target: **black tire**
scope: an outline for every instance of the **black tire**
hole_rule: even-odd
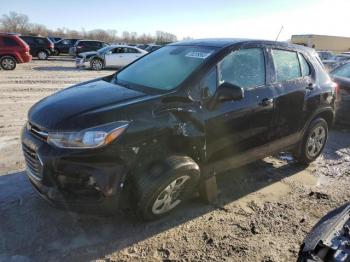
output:
[[[44,50],[42,50],[38,52],[37,55],[38,59],[41,60],[47,60],[49,56],[49,54]]]
[[[153,165],[149,170],[142,174],[137,174],[134,179],[136,208],[136,214],[144,220],[154,220],[167,215],[184,203],[193,193],[198,183],[200,176],[199,168],[195,161],[188,157],[184,156],[170,156],[161,163]],[[164,194],[168,195],[167,198],[171,195],[172,203],[170,200],[170,206],[177,204],[173,207],[165,212],[158,213],[160,210],[155,207],[156,201],[162,198],[161,193],[173,183],[177,184],[179,180],[183,184],[179,184],[180,188],[175,190],[178,192],[168,192]],[[165,196],[164,196],[162,201],[164,201]]]
[[[317,118],[312,121],[309,126],[305,133],[298,150],[294,154],[295,159],[300,163],[306,165],[312,162],[317,159],[317,158],[322,152],[324,148],[328,138],[328,125],[325,119],[321,118]],[[324,131],[324,138],[321,144],[320,138],[314,136],[316,133],[320,133],[319,129]],[[309,139],[313,141],[320,141],[317,145],[312,146],[312,141],[309,145]]]
[[[11,56],[5,56],[0,58],[0,65],[3,70],[14,70],[16,67],[17,61]]]
[[[90,65],[91,69],[97,71],[99,71],[103,69],[104,65],[103,61],[101,59],[95,58],[91,60]]]
[[[55,49],[54,54],[55,56],[59,56],[60,55],[60,51],[57,49]]]

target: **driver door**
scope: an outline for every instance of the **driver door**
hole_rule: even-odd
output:
[[[204,95],[203,102],[203,109],[206,133],[206,157],[208,162],[215,161],[238,154],[242,154],[248,150],[261,146],[270,141],[270,135],[275,110],[274,91],[267,83],[266,79],[267,57],[265,49],[261,48],[247,48],[231,52],[212,69],[203,80],[201,86]],[[219,85],[224,82],[228,82],[244,89],[244,98],[238,101],[228,101],[222,102],[213,100]]]

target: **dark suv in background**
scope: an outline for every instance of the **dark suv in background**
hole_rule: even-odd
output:
[[[40,101],[31,108],[28,114],[28,121],[22,132],[21,138],[29,179],[36,190],[48,201],[65,208],[98,210],[98,208],[116,210],[122,196],[127,192],[138,214],[145,219],[155,219],[171,212],[197,190],[198,183],[216,174],[251,162],[281,151],[291,151],[299,162],[307,164],[315,160],[321,153],[325,145],[334,116],[335,87],[315,51],[305,47],[270,41],[231,39],[186,41],[167,45],[139,59],[112,75],[82,83],[63,90]]]
[[[62,39],[55,43],[55,55],[65,54],[69,54],[69,49],[75,45],[75,43],[80,39]]]
[[[108,43],[102,41],[90,40],[78,40],[72,48],[71,47],[69,53],[71,54],[69,55],[76,56],[81,53],[91,51],[96,51],[100,49],[109,45]]]
[[[49,56],[54,54],[54,46],[53,42],[46,37],[30,36],[20,36],[30,47],[30,52],[32,56],[36,57],[41,60],[49,59],[48,58]]]
[[[0,67],[5,70],[14,70],[17,63],[26,63],[31,61],[32,57],[29,53],[30,49],[28,45],[17,35],[13,34],[0,34]]]

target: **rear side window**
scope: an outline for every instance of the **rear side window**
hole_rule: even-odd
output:
[[[47,42],[47,39],[41,38],[36,38],[36,43],[40,44],[38,45],[43,45],[47,44],[48,40]]]
[[[12,47],[18,47],[19,45],[15,40],[9,37],[3,37],[3,42],[5,46]]]
[[[263,51],[261,48],[252,48],[250,49],[244,49],[232,52],[228,55],[220,62],[219,67],[219,78],[220,84],[224,82],[228,82],[243,88],[246,88],[260,86],[265,84],[265,63]]]
[[[21,37],[26,43],[30,45],[34,44],[34,42],[33,38],[29,37]]]
[[[276,73],[276,77],[278,82],[286,81],[295,79],[301,77],[301,71],[299,63],[298,55],[296,52],[283,50],[272,50],[272,54],[274,62]]]
[[[306,76],[310,75],[311,72],[310,67],[308,63],[302,54],[298,53],[300,64],[302,76]]]

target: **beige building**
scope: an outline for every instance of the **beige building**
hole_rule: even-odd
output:
[[[291,41],[292,43],[307,46],[313,48],[317,50],[324,50],[336,52],[343,52],[350,51],[350,37],[340,37],[336,36],[320,35],[315,35],[309,34],[311,35],[292,35]]]

